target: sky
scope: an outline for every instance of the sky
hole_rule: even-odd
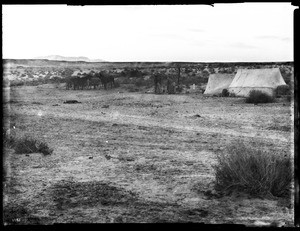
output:
[[[3,58],[28,59],[40,56],[56,55],[69,56],[83,56],[93,59],[102,59],[106,61],[154,61],[169,62],[173,61],[192,62],[254,62],[293,61],[293,12],[295,7],[288,3],[240,3],[238,4],[215,4],[214,7],[207,5],[180,5],[108,6],[29,5],[2,5],[2,46]]]

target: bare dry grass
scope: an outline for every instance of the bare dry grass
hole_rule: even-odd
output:
[[[244,191],[255,196],[263,196],[270,195],[278,197],[290,197],[291,193],[291,185],[293,177],[292,174],[292,165],[290,156],[283,152],[276,153],[268,152],[248,147],[241,141],[227,147],[226,153],[218,154],[218,162],[215,166],[216,176],[216,189],[222,191]]]

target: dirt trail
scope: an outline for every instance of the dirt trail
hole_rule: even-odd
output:
[[[290,137],[285,134],[278,134],[278,132],[272,132],[268,131],[264,132],[249,128],[244,130],[237,128],[230,129],[230,128],[207,127],[196,125],[188,125],[190,124],[182,125],[187,122],[182,122],[179,120],[160,119],[156,120],[148,117],[135,115],[124,115],[117,111],[111,113],[104,116],[99,113],[90,113],[92,112],[84,113],[74,113],[66,115],[65,113],[56,112],[50,111],[43,111],[43,114],[64,118],[77,119],[95,121],[107,122],[123,124],[131,124],[150,127],[160,127],[178,130],[183,130],[193,132],[202,132],[208,134],[219,134],[238,137],[245,137],[261,139],[269,139],[280,142],[289,142]],[[29,111],[24,111],[25,114],[30,115],[39,115],[40,110],[33,110]]]

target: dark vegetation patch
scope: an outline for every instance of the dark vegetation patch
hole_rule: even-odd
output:
[[[229,91],[227,89],[223,89],[221,95],[223,97],[228,97],[229,95]]]
[[[84,206],[94,207],[98,205],[107,206],[123,206],[132,204],[138,198],[136,194],[127,190],[113,186],[107,183],[101,182],[81,182],[65,181],[61,181],[52,186],[51,195],[57,209],[65,209],[77,207]]]
[[[171,150],[176,149],[176,147],[174,148],[175,147],[165,146],[160,146],[159,148],[162,150]]]
[[[9,100],[8,103],[10,104],[14,104],[23,103],[21,101],[15,100]]]
[[[36,101],[32,102],[32,104],[40,105],[44,105],[42,103],[38,102],[34,102]]]
[[[119,154],[118,157],[115,158],[119,160],[119,161],[126,162],[131,162],[136,160],[136,157],[132,155],[124,154]]]
[[[261,91],[257,90],[251,90],[248,97],[247,97],[245,102],[248,103],[255,103],[253,104],[260,103],[270,103],[274,102],[274,97],[271,96]]]
[[[3,222],[8,225],[37,225],[42,224],[44,223],[41,218],[31,215],[30,211],[26,208],[28,206],[25,204],[18,205],[16,204],[11,204],[13,203],[6,205],[3,208]]]
[[[103,182],[85,182],[61,181],[51,187],[51,196],[57,210],[66,210],[70,208],[85,206],[90,207],[101,206],[101,208],[109,208],[111,212],[110,217],[113,218],[113,222],[123,223],[124,222],[149,222],[153,223],[172,222],[200,222],[202,218],[208,217],[208,211],[199,208],[195,209],[187,209],[182,207],[176,203],[170,202],[157,202],[150,200],[145,200],[137,196],[137,194],[119,187],[114,186]],[[118,214],[117,216],[113,213],[114,209],[119,211],[123,211],[122,214]],[[120,207],[126,208],[120,210]]]
[[[192,116],[189,117],[192,118],[196,119],[197,118],[201,118],[202,116],[198,114],[196,114]]]
[[[275,91],[276,97],[282,96],[285,95],[283,96],[291,95],[291,90],[289,85],[281,85],[277,87]]]
[[[290,132],[291,130],[291,126],[281,125],[272,125],[274,126],[270,126],[266,129],[275,130],[283,131]]]
[[[31,137],[26,137],[16,138],[12,136],[6,136],[4,139],[4,145],[6,145],[6,147],[12,148],[14,149],[16,154],[22,154],[37,153],[41,153],[45,155],[49,155],[52,154],[53,150],[53,149],[50,148],[47,143],[43,142]]]
[[[76,100],[67,100],[62,103],[67,104],[73,104],[82,103]]]
[[[216,179],[215,184],[215,189],[219,191],[225,191],[229,192],[240,191],[245,192],[253,196],[265,196],[286,197],[290,197],[290,189],[293,177],[292,170],[292,165],[290,156],[283,152],[275,152],[259,150],[247,146],[241,142],[237,142],[229,146],[228,146],[225,153],[221,153],[217,155],[217,164],[214,166]]]

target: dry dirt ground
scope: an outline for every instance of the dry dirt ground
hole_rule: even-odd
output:
[[[136,92],[132,93],[120,88],[106,91],[100,90],[66,91],[63,86],[42,85],[15,87],[3,90],[9,97],[3,105],[9,120],[5,125],[10,127],[11,135],[18,136],[30,135],[48,143],[54,150],[53,154],[45,156],[39,153],[27,154],[16,154],[10,149],[5,150],[5,165],[7,169],[7,179],[4,185],[4,216],[6,224],[96,223],[117,222],[132,222],[136,223],[153,222],[201,222],[213,224],[231,223],[250,225],[264,225],[274,221],[287,225],[293,225],[294,212],[292,199],[285,201],[274,199],[252,198],[243,194],[221,195],[213,190],[214,172],[213,166],[216,162],[216,154],[223,151],[226,146],[235,141],[239,140],[258,148],[283,152],[290,152],[293,141],[292,113],[294,105],[284,102],[261,105],[245,104],[243,98],[227,98],[205,97],[200,94],[172,95],[159,95]],[[77,104],[63,104],[67,100],[77,100],[81,102]]]

